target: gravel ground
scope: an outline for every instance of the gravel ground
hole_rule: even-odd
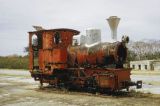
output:
[[[132,82],[133,81],[142,80],[143,82],[143,84],[142,89],[138,89],[137,91],[144,92],[145,93],[160,94],[160,75],[131,75]]]
[[[136,93],[133,95],[123,95],[119,96],[107,95],[95,95],[87,93],[71,92],[62,91],[48,88],[42,89],[39,88],[39,83],[34,81],[30,76],[29,72],[28,71],[12,70],[4,70],[0,69],[0,106],[32,106],[30,105],[39,106],[47,106],[51,105],[56,106],[131,106],[159,106],[160,102],[160,94],[148,94]],[[142,80],[146,80],[147,79],[151,77],[136,76],[132,76],[132,79],[136,80],[137,79],[142,78]],[[153,81],[158,81],[156,80],[157,78],[159,82],[159,77],[155,76],[155,77],[151,79],[156,79]],[[146,85],[151,86],[156,86],[154,85],[150,85],[146,84]],[[144,89],[140,91],[143,92]],[[159,85],[158,88],[160,88]]]

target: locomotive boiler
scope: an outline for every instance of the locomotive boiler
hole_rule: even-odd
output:
[[[69,46],[68,49],[68,58],[70,61],[68,62],[70,66],[87,67],[108,67],[123,68],[123,64],[125,63],[127,56],[127,52],[126,43],[130,42],[129,41],[129,38],[127,36],[123,36],[122,41],[123,42],[106,43],[108,42],[103,43],[99,43],[90,47],[89,47],[85,45],[73,46]]]
[[[37,81],[39,81],[42,87],[44,82],[55,87],[62,87],[70,89],[84,89],[90,91],[102,91],[100,90],[109,91],[118,91],[124,89],[128,90],[130,86],[137,86],[137,88],[142,88],[142,81],[133,82],[130,77],[131,73],[131,68],[124,68],[123,65],[125,63],[127,56],[127,48],[125,44],[129,42],[129,38],[126,36],[123,37],[121,42],[105,43],[98,43],[91,46],[83,45],[72,45],[73,37],[74,35],[78,35],[80,32],[76,30],[64,28],[57,29],[53,29],[47,30],[43,29],[41,30],[29,32],[29,69],[32,77]],[[32,39],[36,37],[38,43],[34,43],[34,39]]]

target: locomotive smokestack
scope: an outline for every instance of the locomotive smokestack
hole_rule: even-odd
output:
[[[107,20],[109,24],[111,31],[111,35],[112,39],[116,41],[117,39],[117,28],[120,20],[121,19],[116,16],[110,16]]]

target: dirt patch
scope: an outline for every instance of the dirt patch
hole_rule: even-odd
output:
[[[126,94],[125,93],[116,95],[98,94],[94,94],[82,92],[76,92],[59,90],[48,88],[43,89],[39,89],[38,86],[34,85],[30,85],[29,83],[21,84],[19,81],[18,83],[12,82],[13,83],[8,86],[5,85],[5,90],[1,93],[3,93],[3,97],[0,100],[1,105],[10,106],[25,106],[32,105],[41,106],[45,105],[46,106],[50,105],[61,106],[126,106],[130,105],[135,106],[143,106],[145,103],[145,106],[157,106],[160,104],[160,95],[146,94],[133,92]]]
[[[160,102],[160,95],[150,94],[146,94],[138,92],[132,91],[129,93],[124,92],[120,92],[116,94],[102,94],[98,93],[94,94],[83,92],[61,90],[59,90],[48,87],[43,88],[45,89],[40,89],[38,83],[34,82],[32,78],[25,77],[21,77],[9,75],[1,75],[0,80],[0,105],[3,106],[31,106],[29,105],[38,106],[51,106],[49,105],[56,106],[131,106],[159,106]]]

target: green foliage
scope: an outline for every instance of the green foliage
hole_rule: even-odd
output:
[[[150,60],[155,59],[156,60],[160,59],[160,52],[157,52],[153,53],[148,53],[140,57],[143,59],[147,59]]]
[[[7,56],[5,57],[0,57],[0,68],[15,69],[28,69],[28,65],[29,61],[28,56],[23,56],[25,57],[19,56]]]
[[[131,41],[128,45],[129,50],[128,55],[128,60],[132,61],[137,60],[159,60],[160,58],[160,40],[145,40],[143,41],[137,41],[135,42]]]
[[[128,61],[132,61],[136,60],[136,55],[137,55],[134,51],[128,50],[127,62]]]
[[[160,52],[151,53],[137,54],[136,52],[129,50],[128,53],[127,61],[131,61],[144,60],[159,60],[160,58]]]

